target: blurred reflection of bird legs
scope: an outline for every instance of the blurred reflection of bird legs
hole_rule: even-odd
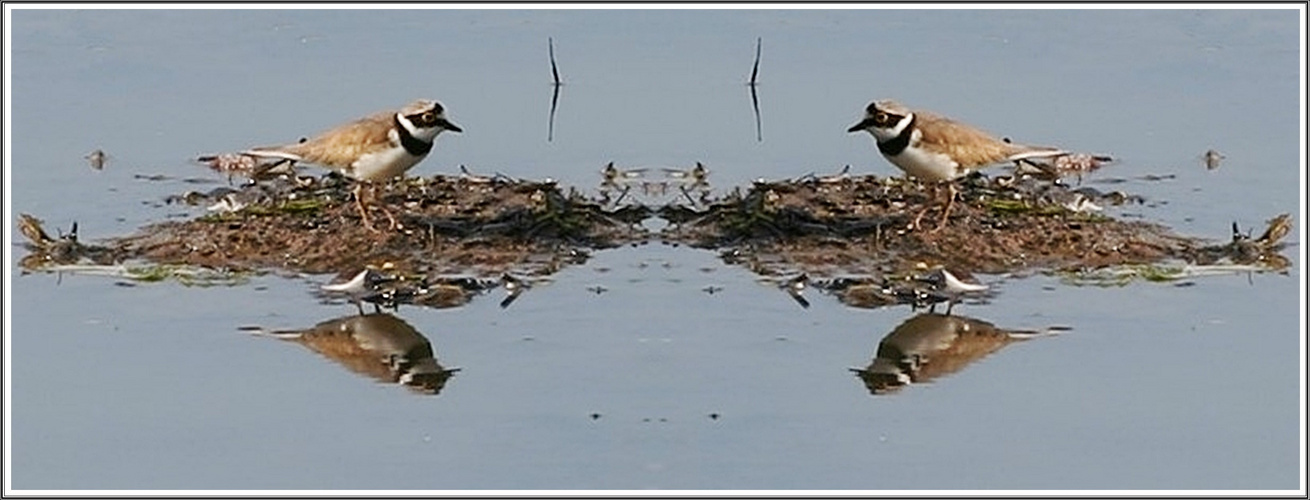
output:
[[[502,284],[506,291],[506,295],[499,305],[502,308],[508,308],[526,289],[530,288],[530,284],[523,280],[515,277],[507,273],[502,276]]]
[[[798,304],[804,308],[810,308],[810,302],[802,295],[808,284],[809,280],[807,275],[803,273],[782,283],[781,288],[789,294]]]

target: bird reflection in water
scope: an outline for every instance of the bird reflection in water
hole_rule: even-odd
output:
[[[326,321],[305,330],[256,331],[260,335],[298,343],[357,373],[385,383],[399,383],[417,392],[432,395],[439,394],[446,382],[458,369],[446,369],[437,362],[430,342],[407,322],[387,313],[359,314]]]
[[[952,374],[998,350],[1012,343],[1053,334],[1066,328],[1053,327],[1040,331],[1002,329],[988,322],[971,318],[933,313],[922,313],[907,320],[898,326],[880,342],[875,357],[866,368],[850,368],[864,382],[870,393],[876,395],[894,392],[911,383],[925,383],[942,376]]]

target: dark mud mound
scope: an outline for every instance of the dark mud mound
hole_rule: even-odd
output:
[[[363,188],[364,210],[354,201],[354,182],[332,175],[319,178],[281,179],[240,188],[184,197],[193,203],[214,203],[215,211],[194,220],[162,223],[144,228],[141,233],[115,242],[130,253],[157,262],[180,263],[211,267],[280,268],[312,273],[338,272],[387,263],[404,272],[465,271],[504,272],[534,256],[576,257],[580,249],[613,247],[644,237],[631,227],[647,215],[641,210],[608,211],[575,193],[563,193],[556,184],[465,176],[405,179]],[[367,212],[372,229],[362,220]]]
[[[496,284],[519,291],[531,285],[510,275],[549,275],[564,266],[584,262],[590,251],[655,240],[720,251],[727,263],[743,265],[764,276],[794,276],[781,285],[797,298],[807,285],[833,292],[852,305],[871,306],[939,301],[950,296],[921,278],[931,270],[951,268],[955,275],[1021,273],[1036,271],[1076,273],[1134,266],[1241,266],[1262,270],[1284,271],[1291,263],[1280,254],[1292,223],[1289,215],[1276,216],[1259,238],[1234,231],[1231,242],[1215,243],[1175,234],[1164,226],[1103,216],[1106,206],[1142,202],[1138,196],[1075,187],[1029,176],[970,176],[949,184],[926,184],[909,179],[842,175],[756,183],[715,197],[704,182],[707,171],[698,164],[695,197],[685,188],[656,207],[648,200],[619,204],[626,197],[590,197],[555,183],[470,175],[401,179],[389,183],[360,185],[334,174],[320,177],[285,175],[242,186],[174,196],[170,201],[208,207],[208,213],[191,220],[150,225],[133,235],[96,245],[77,242],[75,227],[68,235],[48,236],[37,219],[25,215],[19,224],[32,253],[23,260],[24,269],[74,265],[115,265],[129,260],[212,269],[337,274],[345,280],[366,268],[386,273],[387,303],[460,304],[489,285],[464,278],[498,276]],[[647,230],[642,222],[658,217],[668,222],[660,231]],[[1169,275],[1145,269],[1137,272],[1146,279]]]
[[[1125,276],[1161,280],[1177,279],[1193,271],[1178,266],[1231,266],[1239,269],[1284,271],[1291,263],[1280,254],[1292,220],[1287,214],[1273,218],[1263,236],[1252,238],[1235,233],[1231,243],[1218,244],[1176,234],[1160,224],[1120,220],[1102,214],[1105,207],[1143,201],[1135,195],[1075,187],[1027,176],[987,177],[976,173],[947,187],[900,178],[855,177],[843,175],[774,182],[757,182],[746,192],[738,190],[699,209],[682,206],[665,206],[657,213],[672,223],[660,236],[697,247],[722,250],[724,258],[766,276],[792,276],[780,285],[794,295],[809,285],[834,294],[849,305],[872,307],[899,304],[926,305],[954,299],[953,294],[925,280],[934,269],[954,269],[956,274],[1019,274],[1042,271],[1066,274],[1097,283],[1121,283]],[[1105,276],[1091,271],[1112,270]]]

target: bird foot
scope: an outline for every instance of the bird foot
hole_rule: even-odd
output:
[[[374,233],[380,233],[381,231],[374,227],[371,221],[371,219],[363,203],[357,203],[357,207],[361,218],[361,222],[368,231]]]

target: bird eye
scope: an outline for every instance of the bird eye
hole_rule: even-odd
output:
[[[879,112],[875,114],[875,121],[881,123],[888,121],[888,115],[883,112]]]
[[[435,119],[435,114],[430,111],[424,113],[421,117],[424,122],[433,122]]]

